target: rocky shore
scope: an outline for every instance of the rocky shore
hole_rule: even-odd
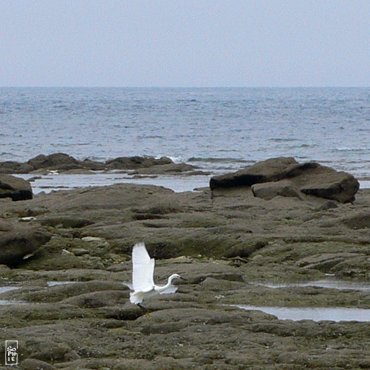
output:
[[[51,171],[59,173],[75,173],[73,174],[87,173],[91,171],[119,171],[128,172],[132,174],[176,174],[180,173],[184,174],[196,174],[205,172],[198,171],[196,167],[189,164],[181,163],[174,163],[170,158],[166,157],[157,158],[150,156],[119,157],[102,162],[89,159],[79,160],[65,153],[53,153],[55,154],[45,155],[41,154],[25,162],[9,161],[0,162],[0,174],[19,174],[32,173],[36,175]]]
[[[177,193],[162,187],[126,184],[39,194],[28,200],[14,201],[9,197],[0,198],[0,293],[0,340],[19,339],[20,369],[298,369],[309,368],[332,369],[358,369],[370,367],[370,322],[301,321],[283,320],[258,310],[245,311],[233,305],[293,307],[327,307],[370,308],[370,290],[323,287],[298,283],[328,279],[370,284],[370,190],[358,190],[358,182],[350,176],[319,165],[302,165],[291,159],[277,159],[258,164],[241,172],[213,178],[209,187],[195,192]],[[131,280],[131,248],[137,241],[144,241],[151,255],[157,259],[156,282],[162,282],[172,273],[181,273],[188,281],[180,283],[178,294],[148,300],[146,312],[128,302],[128,290],[121,282]],[[5,358],[2,346],[0,358]]]

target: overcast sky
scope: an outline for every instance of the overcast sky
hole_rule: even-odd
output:
[[[370,0],[0,0],[0,86],[360,86],[370,86]]]

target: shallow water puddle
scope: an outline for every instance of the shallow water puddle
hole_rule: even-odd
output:
[[[62,285],[73,284],[76,282],[72,281],[48,281],[47,284],[48,287],[58,286]]]
[[[130,183],[134,184],[162,186],[171,189],[176,192],[192,191],[196,188],[204,187],[208,186],[210,176],[206,175],[178,176],[162,175],[153,177],[149,177],[136,178],[125,173],[104,172],[102,173],[97,172],[89,174],[57,174],[41,175],[31,183],[34,194],[42,192],[48,193],[55,190],[63,190],[74,189],[89,186],[107,186],[115,184]],[[33,174],[18,174],[17,176],[27,180],[35,176]]]
[[[241,305],[232,305],[245,310],[258,310],[275,316],[281,320],[290,320],[297,321],[302,320],[325,321],[349,321],[370,322],[370,309],[351,308],[339,307],[275,307],[263,306]]]
[[[9,300],[0,300],[0,306],[7,305],[13,305],[26,304],[28,303],[23,301]]]
[[[24,303],[24,302],[13,300],[1,300],[0,298],[0,306],[2,305],[6,305],[19,304]],[[0,288],[0,294],[14,290],[18,289],[21,287],[11,286],[3,286],[1,287]]]
[[[333,280],[328,279],[324,280],[311,281],[300,283],[251,283],[254,285],[262,286],[275,289],[280,288],[303,287],[315,287],[335,289],[342,290],[353,290],[370,291],[370,284],[358,282],[353,282],[338,280]]]
[[[0,287],[0,294],[3,293],[14,290],[19,289],[19,287],[13,286],[2,286],[4,287]]]

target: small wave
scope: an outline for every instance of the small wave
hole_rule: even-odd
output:
[[[138,139],[163,139],[163,136],[159,135],[141,135],[143,136],[138,136]]]
[[[255,163],[254,161],[241,159],[239,158],[234,158],[226,157],[222,158],[218,157],[192,157],[188,159],[188,162],[200,162],[219,163],[226,163],[224,162],[231,163]]]
[[[11,158],[8,160],[14,160],[14,158],[22,158],[22,156],[20,155],[9,152],[1,152],[0,155],[0,157]]]
[[[185,103],[183,102],[188,103],[190,102],[191,103],[199,102],[198,101],[197,99],[177,99],[176,101],[180,103]]]
[[[161,154],[159,154],[155,156],[155,159],[159,159],[163,157],[166,157],[173,161],[175,163],[183,163],[184,161],[184,159],[180,157],[176,156],[172,156]]]
[[[340,148],[335,148],[331,151],[336,152],[369,152],[370,150],[370,148],[358,148],[342,147],[338,147]]]
[[[67,144],[61,143],[51,143],[50,146],[55,147],[60,147],[67,148],[77,146],[88,146],[92,144],[89,142],[83,142],[79,143],[74,142],[76,143],[65,143]]]
[[[269,141],[276,142],[288,142],[299,141],[299,139],[295,138],[273,138],[269,139]]]
[[[298,145],[286,145],[285,148],[286,149],[290,150],[306,148],[311,148],[318,147],[318,145],[316,144],[302,144]]]

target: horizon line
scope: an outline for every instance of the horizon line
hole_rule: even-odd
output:
[[[0,88],[120,88],[143,89],[151,88],[156,89],[201,89],[224,88],[239,88],[258,89],[262,88],[267,89],[281,88],[283,89],[306,88],[370,88],[370,85],[290,85],[259,85],[255,86],[237,85],[234,86],[230,85],[223,85],[201,86],[185,86],[168,85],[162,86],[158,85],[138,86],[126,86],[92,85],[19,85],[11,86],[2,85]]]

